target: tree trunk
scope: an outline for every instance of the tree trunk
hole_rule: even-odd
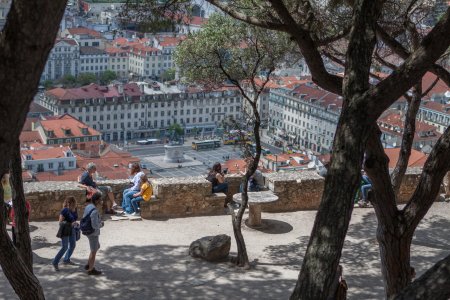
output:
[[[33,265],[33,256],[32,252],[30,234],[28,220],[29,213],[26,207],[25,198],[23,187],[22,176],[21,158],[20,153],[20,145],[18,141],[14,147],[12,158],[10,165],[11,178],[13,193],[13,204],[15,216],[15,222],[16,244],[15,246],[30,271],[33,272],[32,263]]]
[[[5,209],[4,205],[0,205],[0,216],[1,220],[0,225],[1,225],[0,232],[0,264],[5,275],[11,284],[16,293],[20,299],[28,300],[29,299],[45,299],[42,287],[41,287],[39,282],[21,256],[16,252],[11,240],[6,230],[6,226]],[[7,163],[3,159],[0,163],[0,169],[5,170]],[[3,189],[0,183],[0,198],[2,204],[3,202]],[[3,176],[3,172],[0,174]]]
[[[410,265],[410,254],[411,238],[406,234],[402,234],[397,231],[400,226],[395,226],[398,228],[385,228],[381,225],[379,225],[377,231],[377,237],[379,244],[381,263],[381,269],[384,281],[386,297],[388,298],[404,289],[412,281],[413,270]]]
[[[44,0],[36,1],[14,0],[11,5],[5,25],[0,35],[0,83],[2,90],[0,97],[0,130],[1,134],[0,141],[0,172],[9,168],[9,163],[12,156],[14,147],[17,143],[31,102],[37,91],[39,80],[49,53],[54,44],[59,25],[67,2],[63,0]],[[30,270],[30,259],[26,264],[13,245],[6,231],[6,225],[3,219],[0,230],[0,264],[6,277],[19,297],[23,299],[44,299],[43,291],[37,279]],[[18,220],[20,229],[22,234],[20,238],[21,250],[25,257],[29,257],[26,239],[23,235],[26,234],[25,220]],[[24,215],[25,209],[19,204],[19,213]],[[0,213],[4,212],[3,206]]]

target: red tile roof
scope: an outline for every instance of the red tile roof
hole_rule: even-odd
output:
[[[32,123],[34,123],[40,120],[38,119],[40,118],[27,118],[25,121],[24,125],[22,129],[22,131],[32,131]]]
[[[450,91],[450,87],[449,87],[441,80],[439,80],[436,85],[432,88],[428,95],[439,94],[443,94],[447,91]],[[435,80],[436,80],[437,76],[430,72],[428,72],[423,76],[422,81],[422,87],[423,91],[426,91],[432,84]]]
[[[117,86],[102,86],[93,83],[89,85],[78,88],[65,89],[61,88],[57,88],[47,91],[46,93],[60,100],[95,99],[102,98],[119,97],[120,95]],[[139,96],[143,95],[140,90],[138,85],[135,83],[129,83],[124,85],[123,86],[123,94],[130,96]]]
[[[177,37],[169,36],[159,36],[155,38],[157,39],[159,44],[164,47],[176,46],[182,41],[187,38],[185,37],[187,36],[184,35],[180,36],[175,36]]]
[[[72,35],[89,35],[97,38],[101,38],[102,37],[101,33],[95,30],[84,27],[78,27],[76,28],[68,28],[67,31]]]
[[[56,147],[52,148],[48,147],[44,149],[30,150],[21,150],[21,154],[23,158],[27,155],[31,155],[32,159],[35,160],[43,160],[55,158],[61,158],[66,157],[65,153],[69,152],[71,148],[67,147]]]
[[[71,135],[70,137],[98,136],[102,134],[96,130],[89,127],[84,123],[75,118],[68,114],[63,115],[56,119],[44,120],[39,121],[39,122],[46,132],[53,131],[54,135],[48,138],[60,138],[62,139],[67,137],[64,130],[70,129]],[[88,134],[83,134],[81,130],[83,128],[88,128]]]
[[[412,148],[410,157],[408,161],[408,167],[423,167],[424,164],[427,158],[427,155],[419,151],[413,149]],[[391,148],[389,149],[384,149],[387,156],[388,156],[389,160],[389,168],[394,168],[396,165],[399,157],[400,149],[401,148]]]
[[[422,103],[422,107],[439,112],[448,113],[446,114],[450,113],[450,104],[441,104],[437,102],[433,101],[423,101]]]
[[[55,43],[56,44],[60,42],[64,42],[69,44],[73,46],[75,46],[79,44],[76,41],[76,40],[69,38],[58,38]]]
[[[19,138],[21,145],[25,144],[26,143],[30,143],[37,142],[42,143],[41,137],[38,131],[22,131],[19,137]]]

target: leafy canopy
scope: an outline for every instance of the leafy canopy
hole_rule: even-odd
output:
[[[268,71],[273,71],[276,67],[287,59],[292,57],[294,46],[285,34],[254,27],[223,15],[214,14],[209,19],[203,30],[192,34],[178,46],[175,55],[175,61],[185,79],[190,82],[195,82],[213,84],[220,84],[226,81],[236,84],[243,80],[251,80]]]

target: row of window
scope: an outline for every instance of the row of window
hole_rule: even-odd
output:
[[[146,125],[144,121],[135,121],[133,124],[134,126],[132,127],[132,122],[127,122],[127,126],[126,129],[130,129],[134,128],[135,129],[139,127],[151,127],[158,128],[158,123],[162,129],[166,126],[170,126],[172,123],[189,124],[208,123],[210,118],[196,117],[188,118],[184,119],[184,118],[179,119],[175,118],[174,120],[154,120],[153,123],[149,120]],[[97,130],[105,130],[116,129],[125,130],[125,123],[121,123],[105,124],[107,125],[101,124],[93,124],[92,127]],[[222,121],[226,116],[211,116],[211,122]],[[236,114],[235,118],[239,117]],[[83,119],[80,117],[80,122]]]
[[[37,171],[39,172],[43,172],[44,170],[44,165],[45,164],[41,163],[37,165]],[[69,168],[71,168],[75,167],[75,161],[69,161],[68,164]],[[64,162],[58,162],[58,169],[64,169]],[[50,162],[49,164],[48,162],[48,169],[53,170],[54,168],[54,163]],[[33,168],[33,164],[27,164],[27,170],[32,170]]]
[[[82,63],[87,63],[85,64],[92,63],[107,63],[108,61],[108,59],[106,58],[92,58],[88,59],[90,58],[83,59],[82,57],[81,62]]]

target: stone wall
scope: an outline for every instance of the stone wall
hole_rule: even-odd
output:
[[[211,184],[203,177],[168,178],[152,179],[155,197],[149,202],[142,203],[142,217],[148,219],[225,214],[224,203],[232,199],[232,195],[239,192],[239,186],[243,177],[237,175],[228,175],[229,190],[226,196],[221,193],[217,194],[212,194]],[[266,186],[279,197],[279,201],[263,205],[262,210],[270,212],[292,211],[318,209],[324,185],[324,179],[311,170],[302,172],[291,172],[264,174]],[[85,199],[85,190],[77,186],[77,182],[33,182],[24,184],[26,198],[30,201],[32,207],[31,220],[56,219],[62,207],[64,199],[68,196],[74,196],[79,204],[80,211],[84,207]],[[420,169],[410,169],[405,177],[400,192],[400,202],[405,203],[412,194],[419,180]],[[120,206],[122,199],[122,191],[129,186],[129,182],[126,180],[103,181],[98,184],[108,185],[112,187],[116,201]]]

